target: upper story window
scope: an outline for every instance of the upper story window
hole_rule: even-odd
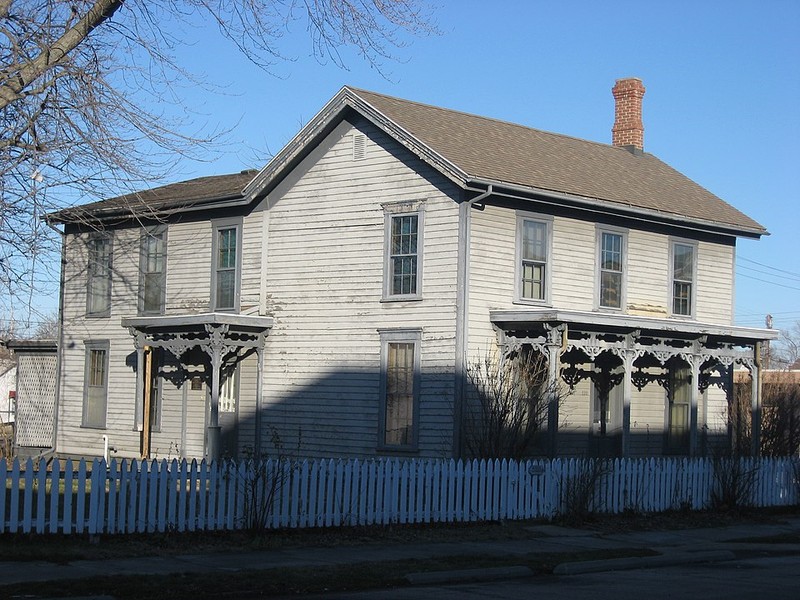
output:
[[[141,314],[163,314],[165,305],[167,232],[166,227],[158,227],[143,231],[140,252],[140,288],[139,310]]]
[[[386,258],[384,292],[384,299],[391,300],[419,299],[421,295],[422,269],[422,241],[423,213],[420,203],[404,203],[402,204],[385,206],[386,216]]]
[[[110,234],[95,234],[90,237],[88,243],[88,260],[87,271],[88,275],[87,290],[87,315],[95,317],[108,317],[110,313],[112,280],[112,238]]]
[[[625,246],[625,236],[622,232],[601,231],[599,233],[599,280],[598,303],[601,308],[608,308],[619,309],[623,308],[624,300],[623,296],[624,292]]]
[[[241,219],[219,221],[214,223],[214,236],[212,252],[213,269],[212,274],[212,310],[219,311],[237,311],[239,306],[241,251]]]
[[[517,227],[517,299],[523,301],[545,302],[549,301],[549,292],[550,270],[549,266],[551,221],[522,215],[518,218]]]
[[[694,245],[685,243],[674,242],[671,247],[672,298],[672,315],[693,316],[694,296],[695,264],[696,249]]]

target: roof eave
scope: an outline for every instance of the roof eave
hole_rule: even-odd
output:
[[[239,193],[203,199],[167,207],[154,208],[144,205],[142,211],[138,212],[130,207],[123,207],[112,209],[98,209],[94,211],[83,211],[80,206],[66,209],[45,215],[43,218],[47,224],[67,224],[100,223],[135,217],[148,218],[156,218],[168,216],[177,212],[185,213],[206,210],[210,208],[218,209],[223,208],[237,207],[247,203],[249,199]]]
[[[593,211],[625,216],[642,221],[677,226],[687,229],[716,233],[751,239],[757,239],[770,233],[765,228],[753,228],[677,215],[596,198],[591,198],[559,191],[520,185],[486,178],[473,178],[467,181],[467,186],[479,186],[482,192],[491,185],[494,195],[503,195],[502,189],[530,196],[545,197],[572,207],[579,207]]]

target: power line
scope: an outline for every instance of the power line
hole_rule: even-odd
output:
[[[793,281],[800,282],[800,277],[789,276],[785,275],[780,275],[759,269],[758,269],[744,265],[739,265],[738,268],[743,269],[757,273],[762,274],[769,277],[777,278],[781,280]]]
[[[793,290],[800,291],[800,287],[791,286],[778,283],[764,279],[759,278],[743,273],[737,272],[737,275],[747,278],[766,283],[780,287]]]
[[[800,279],[800,273],[798,273],[781,269],[762,263],[740,256],[736,256],[737,260],[741,260],[747,262],[758,265],[765,268],[772,270],[790,275],[796,278]]]

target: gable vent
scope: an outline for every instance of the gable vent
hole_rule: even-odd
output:
[[[361,133],[357,133],[353,135],[353,160],[362,160],[366,158],[366,135]]]

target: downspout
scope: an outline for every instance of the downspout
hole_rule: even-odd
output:
[[[490,185],[477,196],[459,205],[459,255],[464,258],[458,262],[457,283],[457,299],[455,365],[454,415],[453,430],[453,456],[458,458],[463,456],[463,442],[461,433],[466,372],[466,358],[468,347],[469,271],[471,224],[471,210],[474,205],[493,194],[493,185]]]

